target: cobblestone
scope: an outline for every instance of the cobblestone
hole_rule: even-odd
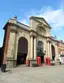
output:
[[[2,73],[0,70],[0,83],[64,83],[64,65],[56,65],[54,66],[49,66],[35,67],[30,67],[20,66],[15,68],[9,69],[6,70],[11,70],[5,73]]]

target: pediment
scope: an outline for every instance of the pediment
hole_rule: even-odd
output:
[[[40,17],[37,17],[33,16],[29,19],[33,19],[37,22],[40,22],[38,23],[48,27],[50,29],[51,29],[50,25],[46,22],[44,18]]]

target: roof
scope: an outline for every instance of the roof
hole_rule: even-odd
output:
[[[29,26],[25,24],[18,22],[16,18],[14,16],[14,19],[9,19],[7,23],[5,24],[4,29],[5,27],[8,23],[13,24],[20,27],[21,28],[28,30],[29,30]],[[50,25],[46,22],[44,18],[41,17],[31,16],[30,19],[33,19],[38,22],[42,24],[43,20],[45,24],[46,23],[49,29],[50,28],[51,29]],[[40,22],[40,20],[41,20],[41,21]]]
[[[29,26],[19,22],[13,19],[9,19],[7,23],[5,24],[4,29],[7,24],[12,24],[20,27],[21,28],[28,30],[29,30]]]

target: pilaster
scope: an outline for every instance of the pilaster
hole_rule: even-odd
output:
[[[31,36],[31,59],[33,59],[34,53],[34,45],[33,36]]]
[[[34,60],[36,60],[36,36],[34,39]]]

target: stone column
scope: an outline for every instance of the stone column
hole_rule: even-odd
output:
[[[59,58],[58,54],[59,56],[58,51],[58,47],[56,42],[55,47],[55,61]]]
[[[31,36],[31,59],[33,59],[33,56],[34,52],[33,54],[34,50],[33,52],[34,48],[33,45],[34,47],[33,36]]]
[[[7,60],[7,55],[9,42],[10,34],[10,25],[8,25],[7,28],[7,33],[5,30],[5,33],[6,37],[4,38],[6,38],[4,44],[4,52],[3,63],[1,64],[6,64],[7,63],[6,58]]]
[[[34,38],[34,60],[36,60],[36,38]]]
[[[52,59],[52,54],[51,45],[51,41],[50,43],[50,59]]]
[[[50,48],[49,41],[47,42],[48,44],[48,51],[47,56],[50,56]]]
[[[17,36],[17,31],[11,29],[10,32],[10,36],[8,49],[7,56],[7,67],[11,67],[11,68],[16,66],[16,59],[17,53],[16,51],[17,47],[16,49]]]

